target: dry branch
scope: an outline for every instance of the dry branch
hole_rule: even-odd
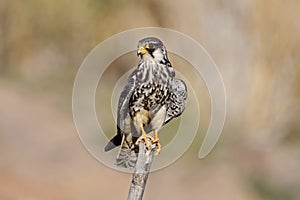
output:
[[[144,142],[140,142],[139,145],[139,151],[137,160],[134,173],[133,174],[129,192],[128,196],[128,200],[142,200],[143,195],[145,188],[147,180],[150,170],[155,150],[155,148],[153,148],[147,149]]]

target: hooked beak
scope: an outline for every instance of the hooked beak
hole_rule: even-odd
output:
[[[145,48],[141,46],[142,47],[138,47],[137,54],[137,56],[142,56],[148,52],[146,49],[147,48]]]

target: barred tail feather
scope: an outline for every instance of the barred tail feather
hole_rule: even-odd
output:
[[[128,136],[123,136],[123,138],[119,153],[116,159],[116,165],[119,167],[130,168],[134,168],[137,160],[137,154],[132,147],[133,144],[132,143],[131,136],[127,135]],[[130,140],[129,138],[130,136]]]

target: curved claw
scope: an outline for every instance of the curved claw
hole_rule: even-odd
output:
[[[158,133],[159,132],[155,131],[154,137],[153,137],[145,132],[145,131],[142,125],[141,126],[141,130],[142,134],[137,140],[134,144],[138,146],[141,141],[144,140],[146,148],[149,150],[151,147],[152,149],[152,145],[156,145],[155,156],[159,154],[161,150],[161,144],[159,142]]]
[[[156,144],[156,148],[155,155],[156,156],[160,153],[161,149],[161,145],[158,141]]]
[[[154,141],[154,138],[150,135],[146,134],[142,134],[137,140],[135,144],[138,145],[139,145],[139,144],[143,139],[145,143],[147,149],[151,149],[150,148],[152,144],[152,141]]]
[[[155,132],[154,138],[155,139],[151,142],[156,145],[156,147],[155,156],[156,156],[160,153],[161,149],[161,145],[159,141],[158,134],[159,133]]]

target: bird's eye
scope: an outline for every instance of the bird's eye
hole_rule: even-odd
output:
[[[149,49],[154,49],[154,44],[150,43],[146,45],[146,48]]]
[[[150,49],[154,49],[155,47],[155,45],[151,43],[150,42],[149,47]]]

